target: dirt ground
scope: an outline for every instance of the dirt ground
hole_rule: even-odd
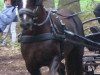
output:
[[[20,51],[20,49],[14,48],[16,49],[12,49],[7,47],[0,47],[0,75],[30,75],[27,71],[25,65],[25,64],[22,58]]]
[[[18,48],[13,48],[13,49],[9,47],[0,47],[0,75],[30,75],[25,66],[25,63],[21,55],[20,49]],[[45,75],[43,74],[47,75],[49,70],[47,67],[42,67],[41,70],[42,74]]]
[[[13,49],[9,47],[0,47],[0,75],[30,75],[26,69],[24,60],[23,59],[21,55],[20,50],[19,48],[13,48]],[[45,75],[47,75],[48,70],[45,66],[45,68],[42,68],[42,73],[44,74],[45,72]],[[98,66],[95,72],[98,73],[100,73],[100,67]],[[91,53],[87,51],[86,52],[85,54],[93,54],[91,51]]]

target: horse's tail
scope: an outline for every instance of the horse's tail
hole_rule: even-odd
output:
[[[59,67],[59,57],[57,56],[55,56],[53,60],[49,71],[49,75],[56,75],[57,71]]]

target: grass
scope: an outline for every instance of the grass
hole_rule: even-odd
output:
[[[83,25],[84,29],[85,36],[86,35],[91,34],[90,27],[95,26],[99,26],[99,24],[97,20],[90,22]],[[94,12],[86,12],[80,15],[80,20],[81,18],[82,22],[84,22],[90,19],[95,18],[94,14],[92,13]]]

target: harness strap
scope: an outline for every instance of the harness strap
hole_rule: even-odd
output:
[[[19,36],[19,40],[18,41],[22,43],[30,43],[42,41],[53,40],[61,41],[65,39],[65,36],[60,34],[55,34],[55,35],[51,33],[45,33],[43,34],[32,36],[27,35],[29,36],[24,35],[22,36],[23,35]]]

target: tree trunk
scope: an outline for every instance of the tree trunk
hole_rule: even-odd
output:
[[[80,5],[79,0],[59,0],[59,8],[62,9],[62,8],[71,10],[75,12],[79,12],[80,10]]]
[[[54,8],[54,0],[44,0],[44,4],[45,8],[48,8],[46,9],[50,8]]]

